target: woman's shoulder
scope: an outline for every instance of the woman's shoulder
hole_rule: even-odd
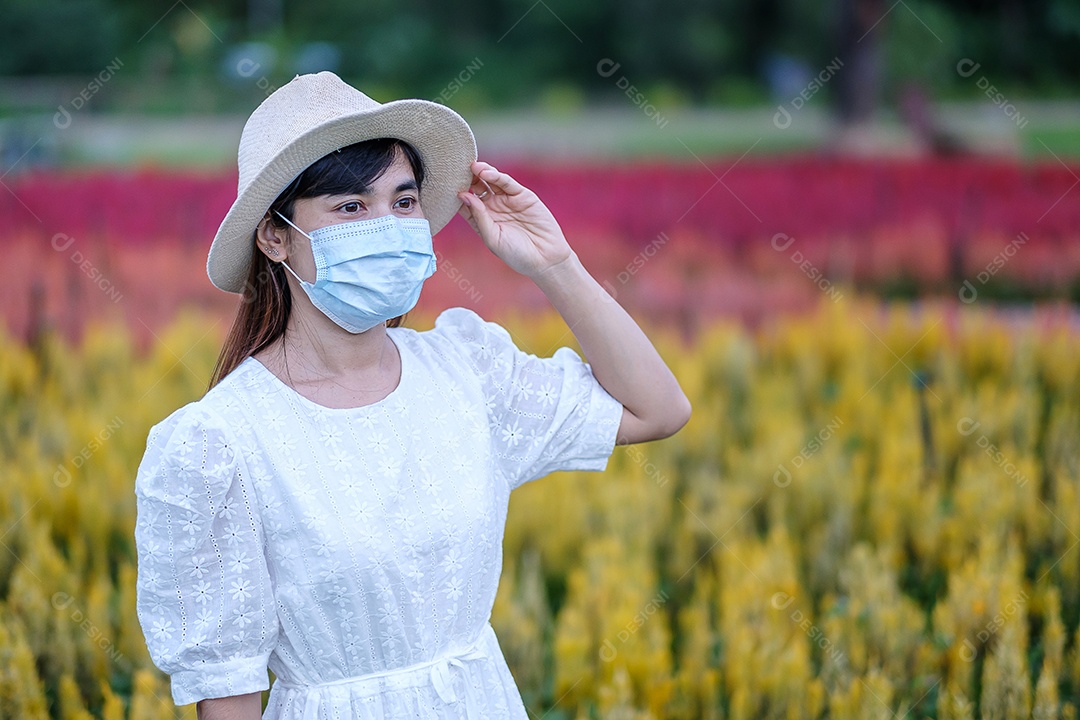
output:
[[[234,458],[239,426],[235,410],[237,406],[237,394],[249,386],[247,365],[242,364],[199,398],[185,403],[151,426],[148,433],[143,465],[188,461],[196,454],[206,457],[213,454],[219,462]]]
[[[517,349],[507,331],[497,323],[483,319],[476,311],[463,307],[452,307],[444,310],[435,318],[434,327],[423,331],[399,328],[402,332],[395,337],[405,339],[412,351],[424,362],[442,371],[472,376],[484,375],[510,364]]]
[[[147,439],[147,455],[156,455],[165,456],[191,446],[193,442],[211,436],[226,437],[231,434],[228,426],[215,406],[214,398],[209,397],[209,393],[202,398],[190,402],[177,408],[151,427]]]
[[[229,408],[235,404],[237,395],[250,389],[252,382],[250,370],[253,359],[249,357],[235,368],[200,397],[190,401],[174,410],[153,427],[159,432],[188,428],[194,425],[225,427]]]
[[[137,470],[134,486],[136,496],[156,500],[213,516],[235,479],[247,475],[243,449],[244,434],[238,430],[235,418],[222,411],[223,402],[228,398],[224,380],[200,398],[180,406],[150,428],[144,453]]]
[[[470,354],[484,354],[513,343],[509,333],[498,323],[484,319],[475,311],[466,307],[456,306],[444,310],[436,317],[433,328],[423,331],[413,331],[415,336],[419,341],[448,348],[452,347]]]

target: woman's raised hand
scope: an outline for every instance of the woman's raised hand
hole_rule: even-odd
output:
[[[459,214],[466,219],[492,252],[515,271],[534,279],[544,271],[575,255],[553,215],[535,193],[486,162],[477,161],[472,164],[473,182],[469,191],[459,193],[458,197],[464,202]]]

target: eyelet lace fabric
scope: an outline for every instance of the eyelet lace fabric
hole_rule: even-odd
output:
[[[203,398],[178,409],[151,429],[136,479],[137,614],[154,664],[170,676],[172,697],[177,705],[268,689],[268,667],[276,677],[263,717],[274,720],[325,720],[403,718],[528,718],[489,621],[502,565],[502,543],[510,491],[556,470],[605,470],[622,415],[622,405],[602,388],[583,359],[568,346],[543,359],[519,350],[505,329],[462,307],[440,313],[432,330],[386,329],[401,354],[401,381],[384,400],[360,408],[330,409],[305,399],[250,356]]]

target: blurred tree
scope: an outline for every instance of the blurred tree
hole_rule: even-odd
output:
[[[112,0],[1,0],[0,12],[0,75],[80,74],[98,71],[118,54],[118,49],[124,45],[123,29]]]
[[[275,85],[287,81],[303,48],[314,42],[330,43],[340,54],[339,72],[348,79],[393,95],[436,96],[477,57],[484,65],[468,89],[495,103],[534,103],[548,87],[572,88],[597,98],[620,96],[619,77],[651,92],[662,87],[696,101],[731,101],[737,88],[753,88],[765,100],[764,81],[771,59],[780,55],[817,69],[839,56],[845,68],[829,86],[844,119],[868,118],[890,84],[909,81],[913,75],[934,91],[976,95],[979,90],[952,70],[961,56],[973,59],[997,86],[1073,95],[1080,85],[1080,3],[1075,0],[841,0],[683,0],[677,11],[655,0],[595,0],[488,0],[480,10],[472,4],[418,0],[406,6],[386,0],[320,0],[303,4],[281,0],[188,0],[177,4],[115,0],[0,0],[0,75],[94,75],[114,57],[122,58],[126,70],[120,82],[153,79],[151,87],[169,93],[168,81],[177,76],[210,87],[231,48],[246,41],[272,44],[281,60],[267,80]],[[599,75],[595,65],[605,57],[621,65],[615,78]],[[221,84],[221,95],[234,98],[233,87]]]
[[[248,31],[250,35],[255,36],[280,32],[283,22],[283,9],[284,0],[248,0]]]
[[[837,38],[838,56],[844,64],[844,69],[836,77],[838,117],[845,124],[854,124],[868,121],[874,116],[880,102],[883,75],[881,41],[886,26],[889,9],[883,0],[837,0],[838,16]]]

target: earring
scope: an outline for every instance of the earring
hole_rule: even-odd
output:
[[[268,251],[271,255],[276,256],[278,255],[278,251],[276,248],[272,248]]]

